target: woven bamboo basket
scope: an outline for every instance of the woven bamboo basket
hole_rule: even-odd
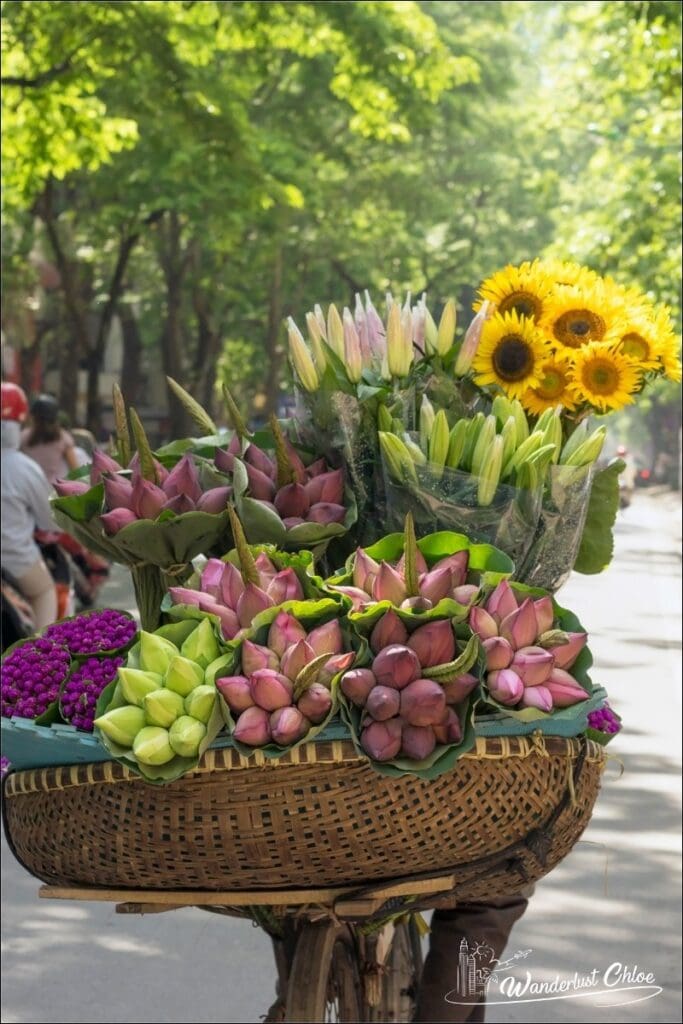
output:
[[[452,872],[457,882],[451,896],[459,900],[474,900],[515,892],[549,872],[572,848],[590,820],[605,761],[603,748],[586,740],[539,737],[478,738],[476,748],[457,761],[453,769],[431,782],[414,777],[387,778],[373,771],[346,740],[305,744],[274,763],[257,753],[247,761],[233,749],[209,750],[198,769],[172,784],[152,787],[115,762],[10,773],[5,782],[3,809],[6,834],[17,859],[33,874],[49,884],[157,890],[299,889],[322,886],[370,885],[409,875],[419,879]]]

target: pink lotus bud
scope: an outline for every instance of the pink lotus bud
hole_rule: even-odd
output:
[[[307,521],[301,517],[284,517],[282,521],[287,530],[290,530],[296,526],[304,524]]]
[[[281,658],[280,668],[282,673],[294,682],[304,667],[314,659],[316,655],[312,647],[308,644],[306,640],[299,640],[285,651]]]
[[[162,511],[168,510],[174,512],[177,516],[187,512],[194,511],[196,507],[193,501],[185,494],[179,494],[167,499],[162,507]]]
[[[362,731],[360,739],[361,746],[372,759],[379,761],[386,761],[395,758],[401,749],[402,725],[400,719],[396,718],[383,722],[372,722]]]
[[[306,640],[306,629],[292,616],[285,612],[279,612],[270,627],[267,640],[267,645],[280,659],[287,649],[301,640]]]
[[[535,708],[548,713],[553,710],[553,697],[551,692],[546,686],[525,687],[520,703],[522,707]]]
[[[537,637],[537,627],[535,611],[533,600],[527,598],[516,610],[502,620],[500,624],[500,635],[507,639],[516,650],[533,644]]]
[[[416,551],[416,569],[419,576],[428,573],[429,568],[425,559],[419,548]],[[396,565],[397,572],[403,577],[405,576],[405,552],[400,558]]]
[[[421,667],[417,656],[413,650],[406,646],[396,644],[388,647],[381,651],[375,658],[372,665],[372,670],[379,684],[392,687],[396,689],[402,689],[421,676]]]
[[[506,617],[518,608],[518,603],[515,594],[507,580],[502,580],[490,595],[486,603],[486,608],[489,614],[493,616],[498,624]]]
[[[402,732],[401,756],[417,761],[422,761],[432,753],[436,745],[436,737],[433,728],[410,725],[404,725]]]
[[[479,594],[479,587],[472,584],[464,584],[454,588],[452,595],[455,601],[462,605],[468,606],[476,600]]]
[[[338,469],[330,472],[317,474],[304,485],[311,505],[319,503],[329,503],[341,505],[343,501],[344,489],[344,479],[342,470]]]
[[[353,663],[356,657],[355,652],[347,652],[345,653],[332,656],[322,667],[318,672],[317,677],[317,681],[324,685],[329,686],[334,676],[350,667]]]
[[[335,586],[330,589],[349,598],[352,604],[352,611],[358,611],[371,601],[366,592],[355,587],[341,586]]]
[[[305,489],[300,483],[292,483],[280,488],[277,492],[274,499],[275,508],[281,517],[285,516],[290,517],[305,517],[310,507],[310,502]]]
[[[276,491],[276,486],[272,479],[260,470],[253,466],[246,464],[246,468],[249,484],[249,492],[251,496],[258,500],[273,501]]]
[[[534,601],[534,606],[537,624],[537,636],[539,636],[552,628],[554,617],[554,612],[552,599],[549,595]]]
[[[398,644],[406,644],[408,637],[408,632],[405,625],[391,608],[378,621],[374,627],[370,637],[370,646],[375,655],[388,646]]]
[[[118,508],[101,515],[100,520],[106,534],[111,536],[116,534],[120,530],[126,526],[139,519],[132,510],[125,508]]]
[[[251,692],[252,698],[257,705],[268,711],[273,711],[281,707],[289,706],[292,702],[293,686],[291,680],[279,672],[269,669],[259,669],[250,676]]]
[[[498,635],[498,626],[495,620],[487,610],[480,606],[475,606],[471,608],[468,621],[471,630],[479,636],[482,641],[494,637]]]
[[[294,474],[296,483],[303,484],[307,478],[306,473],[306,469],[301,458],[289,439],[285,438],[285,446],[289,462]]]
[[[219,514],[225,511],[232,493],[232,488],[228,486],[212,488],[202,494],[196,504],[196,510],[211,514]]]
[[[556,646],[549,649],[553,656],[555,667],[566,670],[572,666],[587,642],[587,633],[568,633],[569,641],[567,644]]]
[[[447,704],[454,705],[461,703],[477,686],[479,681],[473,674],[465,673],[443,684],[444,693]]]
[[[118,474],[123,467],[114,459],[99,449],[95,449],[93,453],[90,470],[90,480],[92,485],[99,483],[104,473]]]
[[[159,487],[138,475],[133,484],[132,493],[132,507],[138,517],[152,520],[157,518],[166,500],[165,492]]]
[[[276,574],[267,586],[267,593],[273,600],[276,605],[291,600],[303,600],[304,596],[303,590],[295,571],[290,567]]]
[[[498,636],[490,637],[483,641],[483,647],[486,653],[486,663],[488,671],[493,671],[508,668],[512,660],[514,652],[508,641],[503,638]]]
[[[234,470],[235,457],[237,453],[222,449],[216,449],[214,457],[214,463],[217,469],[222,473],[231,474]]]
[[[310,728],[311,724],[298,708],[291,706],[278,708],[270,716],[271,737],[274,742],[281,746],[288,746],[297,742],[306,735]]]
[[[327,654],[333,655],[342,653],[343,647],[343,638],[341,628],[338,620],[334,619],[314,629],[305,637],[307,642],[313,650],[316,656]]]
[[[346,513],[345,507],[337,504],[320,502],[311,506],[306,517],[306,522],[315,522],[324,525],[329,525],[335,523],[343,523]]]
[[[375,601],[388,600],[393,604],[398,606],[408,595],[403,577],[392,567],[387,563],[383,561],[380,565],[374,582],[372,595]]]
[[[441,600],[450,596],[452,588],[451,579],[451,570],[446,566],[444,567],[438,567],[423,575],[420,580],[419,585],[420,596],[429,600],[435,605]]]
[[[79,495],[85,493],[92,485],[83,480],[70,480],[56,479],[53,485],[55,490],[59,497],[66,497]]]
[[[207,594],[199,594],[199,606],[201,610],[214,615],[220,620],[223,637],[226,639],[234,639],[240,631],[240,625],[236,613],[231,609],[227,608],[214,598]]]
[[[409,724],[419,726],[430,726],[438,724],[442,719],[446,710],[446,700],[443,687],[433,680],[423,679],[417,679],[404,688],[400,694],[400,709],[401,715]]]
[[[346,672],[342,678],[340,683],[342,691],[347,698],[354,704],[361,707],[365,706],[368,694],[376,685],[376,680],[372,672],[366,668],[356,668]]]
[[[168,497],[173,497],[180,494],[184,494],[194,503],[201,497],[202,491],[195,462],[189,452],[186,452],[175,466],[169,473],[163,483],[163,489]]]
[[[390,687],[379,685],[374,687],[368,695],[365,704],[367,712],[377,721],[384,721],[393,717],[399,713],[400,701],[399,691]]]
[[[487,679],[487,685],[492,697],[502,704],[512,706],[518,703],[524,692],[524,683],[514,670],[508,668],[489,673]]]
[[[453,743],[459,743],[462,738],[462,729],[458,715],[452,708],[448,708],[448,711],[444,721],[432,727],[437,742],[442,744]]]
[[[102,473],[101,478],[104,488],[105,506],[110,510],[121,508],[131,509],[133,500],[133,485],[127,478],[117,474]]]
[[[181,604],[190,605],[196,607],[200,607],[201,593],[198,591],[182,587],[169,587],[169,594],[174,604]]]
[[[216,687],[223,697],[233,713],[239,713],[254,705],[249,680],[244,676],[239,675],[235,676],[223,677],[216,680]]]
[[[253,706],[245,709],[240,715],[236,723],[233,735],[236,740],[246,745],[256,747],[265,745],[271,740],[271,733],[268,712],[259,707]]]
[[[329,466],[324,458],[320,458],[305,468],[305,478],[307,481],[318,475],[328,472]]]
[[[552,697],[553,705],[558,708],[567,707],[584,700],[588,699],[589,695],[577,681],[568,673],[562,669],[554,668],[545,684]]]
[[[278,571],[274,564],[265,552],[261,550],[255,559],[255,565],[259,573],[261,589],[266,589],[269,582],[277,575]]]
[[[400,608],[404,610],[408,610],[416,613],[431,610],[433,606],[432,602],[426,598],[420,596],[408,598],[401,603]]]
[[[330,712],[332,705],[332,698],[329,689],[325,686],[319,683],[313,683],[305,692],[297,703],[298,710],[313,724],[320,724]]]
[[[243,643],[241,651],[242,670],[247,676],[251,676],[255,672],[262,669],[269,669],[277,671],[280,666],[278,656],[268,648],[254,643],[246,638]]]
[[[240,571],[230,562],[221,563],[223,566],[223,573],[221,578],[220,591],[220,596],[225,605],[233,610],[236,609],[239,599],[244,592],[245,586]]]
[[[236,610],[237,616],[241,626],[248,629],[252,624],[254,618],[263,611],[270,607],[273,607],[275,603],[266,592],[252,583],[248,583],[238,600]]]
[[[362,548],[358,547],[356,551],[354,559],[353,581],[354,586],[364,591],[367,595],[372,595],[374,583],[380,568],[379,564],[366,553]]]
[[[207,562],[201,574],[200,585],[201,591],[217,599],[221,598],[221,585],[226,564],[218,558],[210,558]]]
[[[157,484],[161,486],[169,474],[165,466],[155,458],[152,458]],[[141,475],[139,454],[136,452],[133,456],[128,467],[131,471],[133,480],[137,477]]]
[[[441,620],[427,623],[413,632],[408,641],[408,646],[416,653],[422,668],[442,665],[453,660],[455,656],[456,646],[452,626],[449,620]]]
[[[448,568],[451,572],[453,588],[458,587],[465,584],[469,563],[469,550],[462,550],[441,560],[434,566],[432,571],[444,568]]]
[[[250,444],[247,448],[244,457],[244,461],[272,479],[275,474],[275,467],[271,458],[263,451],[254,444]]]
[[[539,685],[545,683],[549,676],[553,667],[553,657],[551,653],[539,647],[529,646],[517,650],[514,654],[510,667],[519,675],[526,687]]]

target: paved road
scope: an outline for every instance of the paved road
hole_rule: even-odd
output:
[[[674,496],[640,494],[618,520],[616,559],[607,573],[597,578],[573,577],[560,596],[590,628],[596,663],[594,679],[606,686],[626,724],[625,732],[609,747],[625,764],[621,778],[615,761],[608,769],[593,821],[570,857],[539,885],[529,910],[513,934],[508,955],[521,948],[534,951],[525,962],[536,982],[606,970],[615,961],[654,974],[664,991],[652,1000],[632,1006],[596,1008],[587,998],[489,1008],[488,1021],[605,1022],[660,1024],[680,1021],[680,717],[681,711],[680,508]],[[268,940],[249,924],[188,909],[161,916],[122,918],[104,904],[48,904],[37,900],[38,883],[23,871],[8,853],[3,838],[2,861],[3,912],[2,919],[3,979],[1,1020],[7,1024],[52,1024],[90,1022],[256,1022],[272,1000],[272,970]],[[128,592],[118,573],[109,586],[108,601],[118,603]]]

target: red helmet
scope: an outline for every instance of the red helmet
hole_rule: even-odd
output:
[[[618,456],[622,456],[628,454],[628,451],[626,447],[622,445],[621,445],[617,448],[616,453]]]
[[[1,419],[4,421],[8,420],[13,421],[23,422],[29,412],[29,407],[26,395],[22,388],[15,384],[10,382],[1,382]]]

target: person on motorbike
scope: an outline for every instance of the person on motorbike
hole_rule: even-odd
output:
[[[73,437],[59,423],[59,405],[55,398],[47,394],[41,394],[31,404],[31,424],[21,432],[21,450],[41,466],[51,485],[55,480],[65,478],[71,470],[78,468],[79,462]]]
[[[1,382],[1,484],[2,514],[0,518],[2,547],[1,552],[2,570],[11,576],[32,607],[36,629],[40,630],[55,620],[57,613],[57,596],[54,582],[34,538],[34,529],[55,532],[58,528],[53,519],[49,501],[51,490],[49,481],[38,463],[20,451],[21,424],[26,418],[29,406],[25,393],[17,384]]]

